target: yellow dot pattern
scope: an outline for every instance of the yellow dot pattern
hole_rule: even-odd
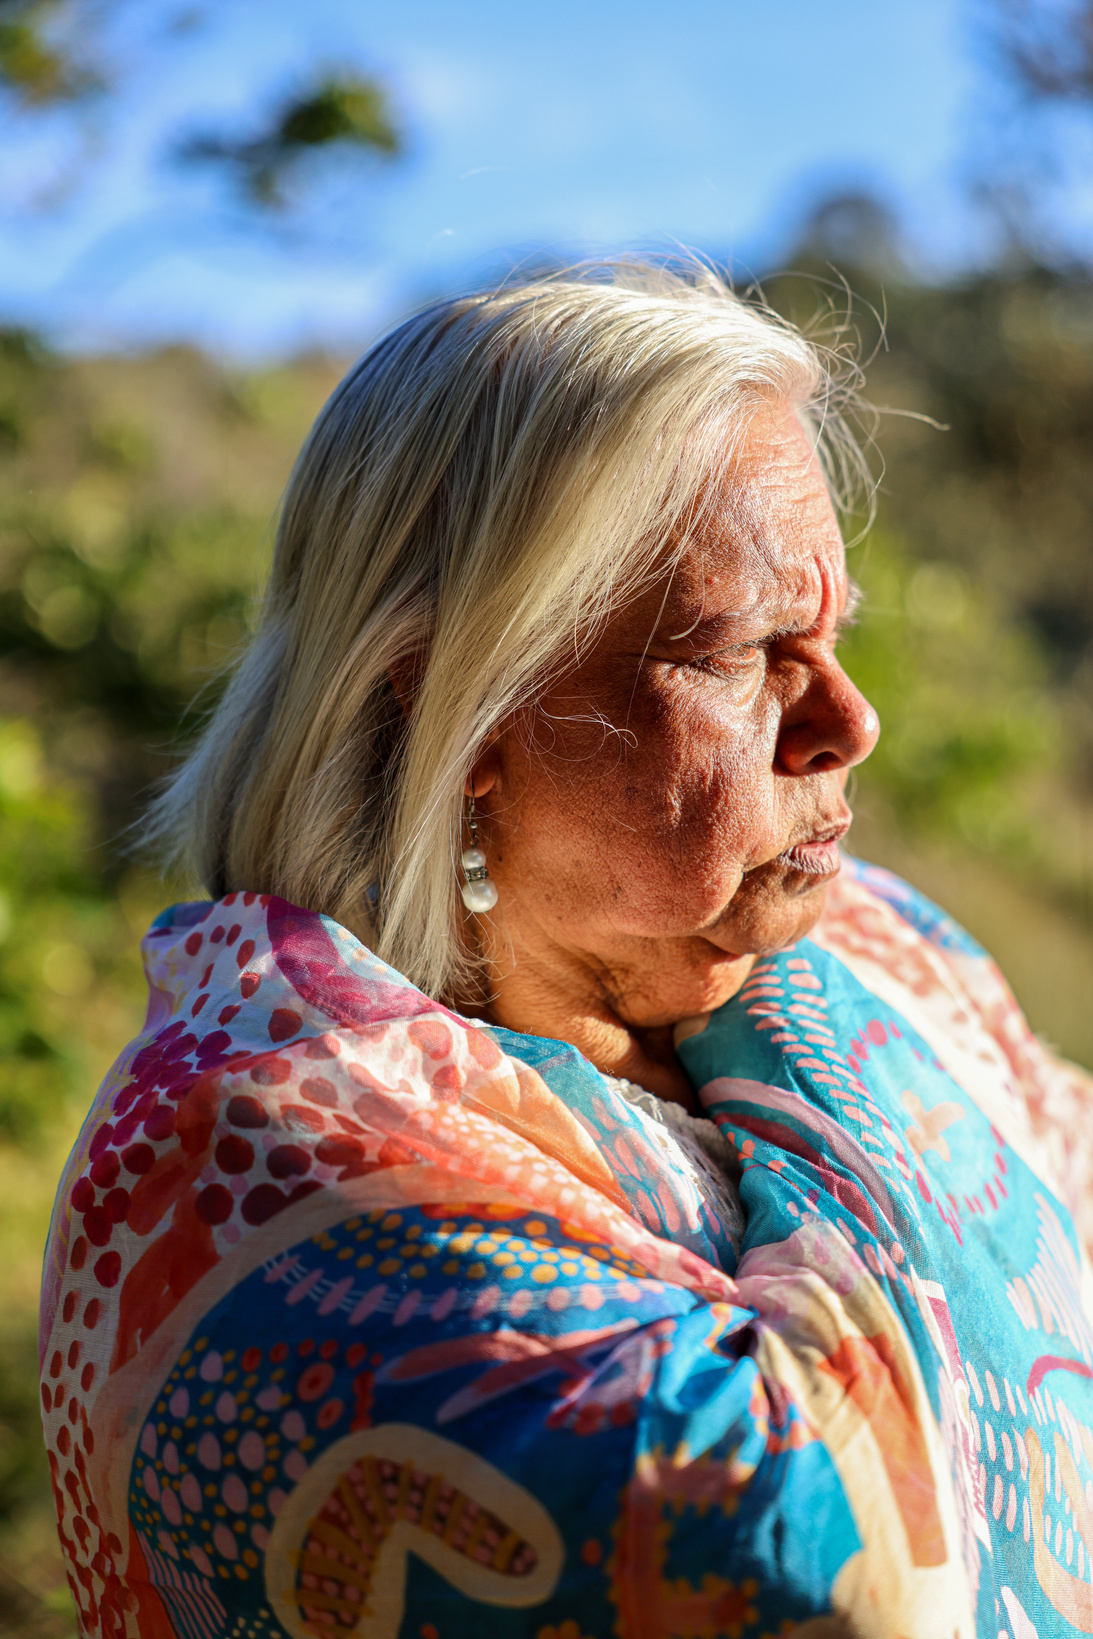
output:
[[[335,1252],[336,1260],[355,1255],[355,1268],[386,1280],[417,1282],[433,1276],[476,1284],[500,1279],[509,1284],[525,1280],[538,1289],[563,1280],[600,1283],[633,1278],[648,1279],[648,1271],[617,1247],[594,1242],[574,1246],[562,1237],[561,1227],[536,1216],[525,1220],[516,1215],[508,1222],[453,1217],[436,1222],[407,1222],[411,1215],[373,1211],[352,1233],[352,1241]],[[337,1244],[328,1233],[315,1237],[315,1244],[331,1252]]]

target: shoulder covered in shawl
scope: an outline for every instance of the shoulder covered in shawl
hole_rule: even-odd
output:
[[[153,926],[144,945],[151,997],[146,1027],[107,1077],[63,1178],[45,1266],[42,1315],[43,1407],[61,1531],[84,1633],[168,1636],[259,1634],[626,1636],[770,1632],[835,1610],[868,1632],[934,1639],[939,1609],[953,1634],[997,1634],[996,1599],[1011,1597],[1025,1614],[1093,1611],[1093,1589],[1043,1537],[1045,1461],[1063,1478],[1079,1540],[1093,1546],[1079,1465],[1093,1456],[1093,1356],[1079,1251],[1066,1209],[1088,1196],[1082,1166],[1057,1139],[1059,1101],[1088,1099],[1082,1080],[1048,1061],[978,947],[895,879],[854,866],[812,940],[757,966],[744,991],[679,1047],[700,1099],[740,1155],[748,1223],[742,1256],[685,1175],[666,1167],[645,1120],[571,1048],[476,1026],[427,999],[329,920],[252,893],[172,909]],[[981,1463],[983,1382],[996,1412],[1003,1383],[1013,1433],[989,1437],[999,1485]],[[995,1338],[983,1336],[983,1297],[1006,1309]]]

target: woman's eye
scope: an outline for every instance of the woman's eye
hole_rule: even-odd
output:
[[[762,654],[764,645],[757,641],[727,647],[695,658],[687,663],[694,668],[715,673],[736,669],[749,664]]]

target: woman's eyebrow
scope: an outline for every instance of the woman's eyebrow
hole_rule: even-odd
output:
[[[705,616],[701,613],[681,630],[665,634],[670,642],[691,638],[698,646],[730,639],[742,623],[757,624],[769,629],[769,635],[789,635],[805,633],[815,624],[815,619],[795,618],[792,608],[757,602],[749,606]],[[863,600],[862,589],[853,579],[848,577],[846,602],[835,623],[836,634],[840,635],[853,625]]]
[[[781,611],[772,608],[762,609],[757,607],[745,613],[737,614],[735,618],[764,618],[770,629],[767,636],[776,637],[807,634],[816,624],[819,616],[795,618],[794,613],[785,609]],[[864,595],[860,586],[848,575],[847,580],[847,593],[843,609],[834,622],[835,636],[840,636],[855,624],[857,613],[862,604]]]

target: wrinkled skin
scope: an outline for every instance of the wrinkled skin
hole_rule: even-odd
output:
[[[602,1068],[694,1107],[671,1045],[672,1025],[722,1004],[740,988],[757,954],[784,948],[807,934],[822,911],[826,884],[838,867],[836,842],[851,818],[843,794],[849,768],[869,755],[879,734],[876,716],[839,665],[834,649],[849,597],[844,548],[819,467],[796,417],[780,405],[756,416],[736,464],[721,478],[705,523],[674,570],[611,617],[593,649],[559,678],[537,707],[497,730],[471,773],[482,841],[500,897],[496,910],[470,924],[491,965],[495,990],[482,1015],[518,1031],[568,1040]]]

